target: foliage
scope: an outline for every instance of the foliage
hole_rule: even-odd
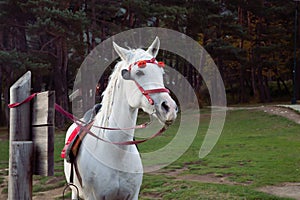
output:
[[[291,98],[291,85],[285,84],[292,80],[294,33],[294,13],[297,5],[292,1],[257,0],[253,1],[243,0],[226,1],[222,0],[187,0],[183,1],[171,0],[162,1],[152,0],[141,1],[133,0],[120,1],[96,0],[86,1],[76,0],[60,2],[51,0],[30,0],[26,1],[6,0],[0,2],[0,84],[0,93],[5,102],[9,102],[8,88],[17,78],[22,73],[27,70],[31,70],[35,78],[33,84],[34,90],[51,89],[56,91],[57,103],[68,109],[68,92],[72,87],[77,70],[88,53],[101,42],[117,33],[134,28],[149,26],[168,28],[182,32],[199,42],[212,56],[221,73],[230,103],[257,102],[269,102],[276,98],[272,91],[276,90],[287,99]],[[196,91],[198,98],[203,102],[209,102],[205,89],[205,84],[198,73],[187,62],[175,55],[165,52],[163,58],[167,59],[181,73],[187,78]],[[300,84],[300,70],[297,70],[296,86]],[[276,82],[275,89],[271,88],[270,82]],[[296,87],[297,96],[299,92],[300,87]],[[56,121],[63,122],[63,118]],[[83,95],[88,92],[83,90]],[[59,126],[64,127],[61,122]],[[102,86],[101,91],[105,90]],[[107,80],[106,76],[103,80]]]

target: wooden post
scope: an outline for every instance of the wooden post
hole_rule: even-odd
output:
[[[10,167],[9,171],[10,173],[8,193],[10,200],[17,200],[22,199],[27,200],[32,199],[32,167],[31,167],[33,159],[33,143],[30,141],[11,141]]]
[[[32,155],[28,155],[31,151],[30,150],[30,144],[26,143],[22,144],[17,142],[15,147],[14,142],[19,141],[23,141],[30,140],[31,136],[30,131],[30,103],[28,102],[18,107],[10,109],[10,147],[9,170],[8,197],[9,200],[22,199],[32,199],[32,186],[31,161]],[[22,102],[24,100],[30,95],[31,85],[31,72],[29,71],[21,77],[15,84],[11,86],[10,91],[10,103]],[[22,158],[25,156],[22,151],[27,152],[27,158]],[[29,158],[29,165],[22,162],[23,159],[27,162]],[[18,174],[23,172],[28,174]],[[21,162],[17,161],[20,160]]]
[[[38,93],[36,97],[35,97],[33,101],[32,116],[32,138],[34,145],[34,175],[50,176],[54,175],[54,121],[55,111],[54,107],[55,101],[55,95],[54,91],[45,91],[47,92]]]
[[[31,102],[24,103],[10,109],[10,146],[9,169],[8,200],[25,199],[23,200],[32,199],[32,177],[33,173],[39,175],[49,176],[54,174],[54,120],[55,110],[54,106],[55,102],[55,93],[52,91],[48,92],[38,93],[33,100],[33,106],[31,110]],[[30,96],[31,84],[31,72],[27,71],[10,89],[10,104],[16,103],[20,103]]]
[[[9,129],[10,137],[10,141],[23,141],[30,140],[30,107],[30,103],[28,102],[18,107],[11,109],[10,110],[10,125]],[[31,84],[31,73],[29,70],[27,73],[23,75],[20,79],[11,86],[10,91],[10,104],[18,102],[21,102],[30,96]]]

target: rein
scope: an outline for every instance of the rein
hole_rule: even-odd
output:
[[[110,144],[119,145],[136,145],[147,141],[156,137],[160,135],[165,131],[167,130],[168,126],[169,125],[166,125],[163,127],[157,132],[151,136],[145,139],[139,140],[130,141],[116,142],[112,142],[104,139],[98,136],[92,132],[85,126],[79,126],[90,135],[97,139]],[[123,129],[117,129],[120,130],[125,130]]]
[[[82,129],[95,138],[107,143],[118,145],[133,145],[142,143],[154,138],[162,134],[168,128],[168,124],[163,127],[157,132],[151,136],[145,139],[132,141],[116,142],[112,142],[101,138],[89,130],[86,126],[86,122],[83,121],[77,118],[73,115],[65,110],[59,105],[55,103],[55,110],[57,111],[75,123]],[[98,128],[106,130],[125,130],[140,129],[145,128],[150,124],[152,123],[152,119],[150,122],[147,122],[140,125],[133,127],[122,128],[106,127],[91,125],[97,128]],[[24,100],[25,101],[9,104],[8,107],[11,108],[15,108],[24,104],[31,101],[38,93],[34,93]]]
[[[165,124],[160,130],[151,136],[145,139],[132,141],[117,142],[113,142],[105,140],[106,139],[101,138],[90,131],[90,129],[86,127],[87,123],[77,118],[73,115],[65,110],[59,105],[55,103],[55,110],[71,120],[75,123],[83,130],[95,138],[104,142],[117,145],[133,145],[142,143],[154,138],[162,134],[168,127],[169,126]],[[151,98],[149,94],[160,93],[164,92],[169,93],[169,90],[165,88],[161,88],[146,90],[136,81],[134,79],[134,81],[138,88],[141,92],[147,99],[152,106],[154,103],[153,99]],[[159,67],[163,68],[166,65],[162,62],[158,62],[153,58],[149,60],[141,60],[129,65],[128,70],[131,71],[132,67],[136,65],[140,68],[142,68],[146,67],[146,64],[149,63],[155,64]],[[151,121],[134,127],[120,128],[108,127],[98,126],[92,125],[93,127],[106,130],[126,130],[139,129],[146,128],[150,123],[151,125],[152,119]],[[23,101],[21,102],[13,103],[8,105],[9,108],[14,108],[19,106],[32,100],[38,93],[34,93],[31,95]]]
[[[64,116],[68,118],[79,126],[82,127],[83,124],[85,126],[88,125],[87,123],[77,118],[73,115],[62,108],[62,107],[55,103],[55,110],[56,110],[60,113],[64,115]],[[128,130],[137,129],[141,129],[145,128],[152,123],[152,119],[150,122],[146,122],[142,124],[132,127],[121,128],[107,127],[92,125],[93,127],[106,130]]]
[[[66,111],[60,106],[57,104],[55,104],[55,109],[65,116],[72,120],[75,123],[83,130],[95,138],[104,142],[116,145],[134,145],[142,143],[154,138],[160,135],[165,131],[167,130],[168,126],[169,125],[166,125],[163,127],[157,132],[151,136],[145,139],[132,141],[114,142],[109,141],[102,138],[91,132],[89,128],[86,127],[87,124],[81,120],[76,118],[75,116],[71,114]],[[152,123],[152,119],[151,121],[134,127],[121,128],[105,127],[92,125],[93,127],[102,129],[107,130],[123,130],[140,129],[145,128]]]

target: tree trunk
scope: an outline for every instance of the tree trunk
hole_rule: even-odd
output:
[[[285,93],[289,95],[290,97],[291,95],[288,87],[285,83],[284,80],[280,77],[278,78],[279,82],[281,82],[283,84],[285,91]]]
[[[264,80],[264,90],[267,102],[271,102],[272,100],[269,87],[268,78],[269,77],[265,77]]]
[[[257,89],[256,78],[256,68],[255,63],[253,59],[253,55],[254,54],[250,55],[251,71],[251,83],[253,95],[255,101],[258,100],[259,96]],[[250,50],[251,52],[253,51],[251,50]]]
[[[2,99],[2,65],[0,65],[0,126],[3,126],[6,120],[4,118],[3,112],[2,105],[6,105],[5,104],[5,103],[3,104]],[[1,39],[0,41],[1,43]]]
[[[96,3],[95,0],[93,0],[91,1],[92,17],[92,26],[91,24],[92,39],[91,50],[95,48],[96,47],[95,32],[97,26],[96,19],[97,19],[95,7],[96,7]]]
[[[262,68],[260,65],[257,70],[257,84],[259,92],[259,95],[260,101],[264,103],[265,101],[266,103],[266,97],[264,91],[263,81]],[[261,62],[256,62],[259,63]]]
[[[17,33],[15,37],[16,37],[15,40],[17,41],[17,45],[16,49],[21,51],[22,52],[26,52],[27,50],[27,42],[25,29],[24,26],[25,28],[25,23],[24,19],[18,19],[18,23],[20,26],[21,27],[17,28]]]
[[[4,101],[4,105],[5,105],[9,104],[10,100],[9,95],[9,88],[12,84],[14,80],[13,79],[13,73],[12,68],[13,67],[10,66],[6,67],[6,71],[4,76],[6,77],[6,83],[4,87],[4,93],[3,91]],[[4,109],[6,121],[6,124],[8,127],[9,123],[9,110],[8,106],[4,106]]]
[[[56,45],[56,50],[57,62],[55,67],[54,68],[54,76],[56,77],[54,80],[54,89],[56,93],[56,103],[58,104],[66,110],[68,110],[68,94],[67,73],[68,57],[67,50],[67,45],[64,37],[61,37],[57,40]],[[58,128],[63,128],[66,120],[64,116],[59,113],[56,113],[55,121]]]
[[[239,91],[239,103],[245,103],[247,101],[245,93],[245,88],[244,84],[245,76],[245,71],[242,65],[240,65],[239,76],[239,86],[240,84]]]
[[[245,93],[245,87],[244,83],[245,77],[245,70],[242,64],[240,64],[239,77],[239,102],[242,103],[246,102],[247,101]],[[239,23],[242,27],[243,25],[243,10],[239,5],[238,8],[238,25]],[[242,50],[244,47],[244,40],[245,39],[241,38],[239,44],[239,48]],[[234,97],[234,94],[233,95]]]
[[[300,99],[300,62],[297,62],[296,73],[295,71],[296,75],[296,84],[295,82],[296,90],[296,98],[297,100]]]
[[[9,88],[12,84],[14,80],[13,79],[13,72],[14,66],[11,64],[3,64],[1,67],[2,74],[2,78],[3,80],[6,79],[3,88],[4,105],[5,105],[9,104],[10,101],[9,96]],[[3,43],[1,45],[3,49],[8,50],[8,51],[16,48],[15,45],[15,43],[13,35],[9,29],[10,28],[4,28],[2,34],[2,41]],[[6,125],[8,126],[9,124],[9,110],[8,106],[4,106],[4,113],[6,121]]]
[[[254,101],[257,101],[259,97],[258,90],[257,92],[256,79],[256,68],[254,60],[254,55],[253,50],[251,47],[249,50],[249,63],[251,63],[251,68],[250,66],[251,74],[251,85]],[[248,34],[251,35],[252,35],[252,29],[251,25],[252,25],[251,21],[252,15],[250,11],[247,11],[247,16]]]

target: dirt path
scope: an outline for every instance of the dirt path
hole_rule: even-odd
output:
[[[278,106],[260,106],[262,107],[258,107],[258,109],[270,114],[277,115],[290,119],[290,120],[296,122],[294,123],[300,124],[300,114],[296,112],[290,108]]]
[[[173,177],[178,180],[197,181],[197,182],[208,183],[220,184],[231,185],[239,185],[246,186],[251,184],[251,182],[245,183],[240,183],[234,182],[229,180],[230,175],[222,175],[222,176],[211,173],[211,174],[198,175],[194,174],[183,174],[183,172],[188,170],[187,166],[185,168],[168,171],[153,172],[153,174],[162,174]],[[288,183],[281,183],[280,185],[270,186],[266,186],[259,188],[255,189],[258,191],[274,195],[280,197],[288,198],[292,198],[296,200],[300,200],[300,183],[292,183],[286,182]]]
[[[57,198],[62,197],[63,190],[64,188],[62,187],[60,188],[58,188],[51,190],[43,192],[40,192],[34,196],[33,195],[33,200],[42,200],[40,199],[48,200]]]
[[[281,197],[286,197],[293,198],[296,200],[300,200],[300,183],[282,183],[282,184],[275,186],[266,186],[258,189],[258,191],[259,191],[275,195]]]
[[[282,184],[274,186],[266,186],[258,189],[258,191],[260,191],[275,195],[282,197],[288,197],[293,198],[297,200],[300,200],[300,183],[282,183]],[[270,114],[277,115],[285,117],[298,124],[300,124],[300,114],[296,112],[290,108],[278,106],[268,106],[264,107],[260,107],[259,109],[264,111],[265,112]]]
[[[298,113],[291,108],[286,107],[282,106],[260,106],[258,107],[228,107],[228,110],[260,110],[266,113],[274,115],[278,115],[286,118],[290,120],[296,122],[294,123],[300,124],[300,113]]]
[[[195,174],[185,174],[183,173],[189,170],[187,166],[179,169],[169,170],[162,170],[154,172],[150,172],[153,174],[161,174],[173,177],[178,180],[196,181],[204,183],[226,184],[229,185],[247,185],[251,183],[240,183],[234,182],[229,180],[230,175],[217,175],[212,173],[208,174],[199,175]]]

